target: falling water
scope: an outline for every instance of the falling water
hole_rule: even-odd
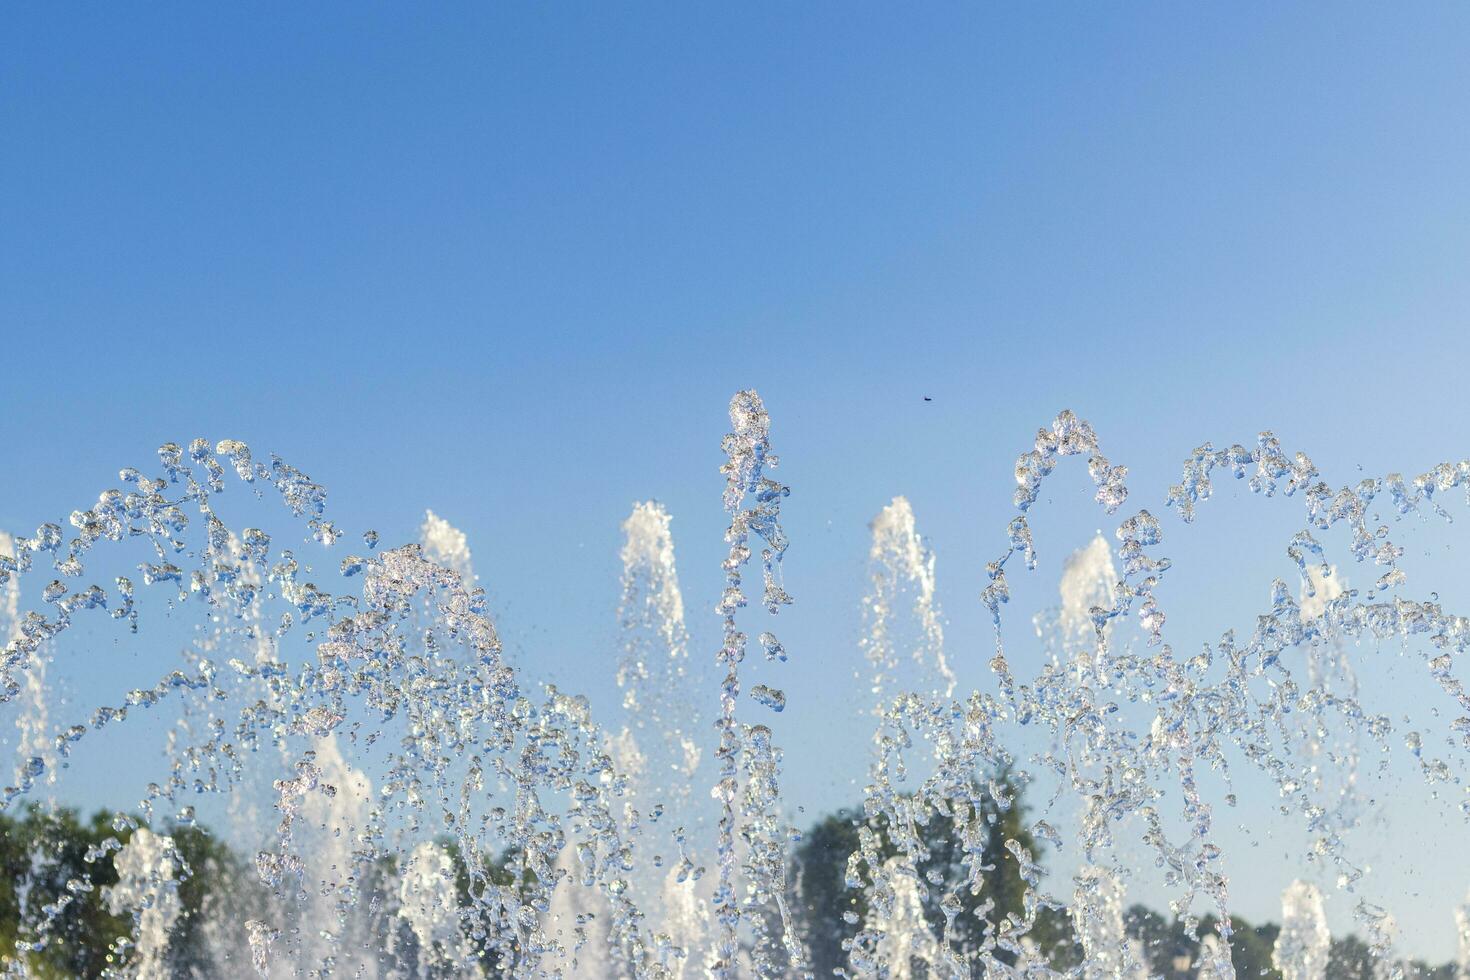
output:
[[[57,871],[57,856],[38,848],[23,875],[24,915],[6,975],[40,976],[33,964],[63,941],[69,907],[100,888],[108,910],[128,923],[103,976],[165,976],[185,919],[181,897],[198,874],[181,852],[200,806],[224,796],[225,836],[251,845],[228,906],[206,906],[189,925],[209,938],[207,973],[272,977],[588,976],[648,979],[812,976],[789,874],[799,835],[785,785],[786,720],[804,709],[784,677],[788,653],[769,620],[793,601],[783,582],[785,486],[773,479],[772,420],[754,390],[734,397],[724,448],[726,530],[717,653],[690,640],[667,510],[641,502],[626,520],[619,638],[605,657],[621,706],[542,683],[507,662],[463,532],[428,511],[418,542],[386,547],[374,530],[350,536],[327,515],[327,491],[294,466],[233,440],[165,444],[148,470],[130,467],[89,507],[25,536],[0,538],[0,614],[8,638],[0,665],[0,699],[13,712],[18,760],[0,801],[13,814],[64,782],[69,759],[141,717],[169,718],[165,766],[48,903],[25,892]],[[948,659],[931,550],[902,496],[873,520],[862,654],[876,707],[872,756],[842,880],[858,911],[826,910],[845,927],[843,974],[852,977],[1142,978],[1149,970],[1122,913],[1140,849],[1189,934],[1195,976],[1231,978],[1231,868],[1220,825],[1240,769],[1276,788],[1280,813],[1309,835],[1313,868],[1344,893],[1383,977],[1402,976],[1392,914],[1351,842],[1362,808],[1358,760],[1365,744],[1387,754],[1395,734],[1427,785],[1449,791],[1470,749],[1470,699],[1453,667],[1470,645],[1470,620],[1406,592],[1401,546],[1375,512],[1444,520],[1451,491],[1470,489],[1470,461],[1336,487],[1268,432],[1246,445],[1194,449],[1165,503],[1188,529],[1225,477],[1259,496],[1300,500],[1306,517],[1286,549],[1298,582],[1271,581],[1250,630],[1185,649],[1166,640],[1164,525],[1149,509],[1128,510],[1127,468],[1107,459],[1090,424],[1065,411],[1017,459],[1014,515],[983,575],[980,605],[994,633],[986,656]],[[86,711],[53,694],[46,663],[79,618],[147,637],[193,615],[200,623],[175,668]],[[1043,565],[1031,525],[1046,508],[1041,487],[1075,457],[1091,481],[1095,503],[1118,523],[1060,565],[1060,604],[1038,620],[1040,656],[1008,629],[1013,582]],[[1353,663],[1368,643],[1427,641],[1426,677],[1440,689],[1450,737],[1428,738],[1432,717],[1393,721],[1358,682]],[[1275,960],[1286,977],[1324,977],[1328,944],[1322,892],[1298,881],[1287,890]],[[1081,960],[1063,964],[1040,940],[1059,921],[1072,931]],[[1360,573],[1366,585],[1350,589],[1327,555],[1339,537]],[[991,874],[1000,862],[1015,872],[1019,893],[1002,895]],[[956,668],[988,664],[991,675],[961,689]],[[274,532],[273,497],[301,529]],[[1042,851],[1072,862],[1075,874],[1054,874]],[[317,565],[322,548],[349,552]]]
[[[1314,884],[1298,880],[1291,883],[1283,893],[1281,929],[1274,947],[1273,960],[1285,980],[1325,980],[1330,940],[1321,892]]]
[[[872,542],[869,557],[871,589],[863,605],[868,626],[863,646],[872,676],[872,693],[881,705],[901,690],[928,690],[949,698],[952,694],[956,678],[946,659],[942,623],[937,601],[935,558],[917,533],[914,513],[908,500],[900,495],[883,508],[871,524]],[[898,605],[908,592],[918,635],[910,639],[908,656],[904,657],[897,631]],[[905,658],[913,667],[912,686],[901,685],[900,667]]]
[[[919,882],[904,874],[901,862],[894,858],[888,870],[894,888],[891,896],[875,897],[872,903],[866,928],[877,937],[871,965],[882,968],[880,975],[896,980],[910,980],[931,975],[938,969],[941,961],[939,945],[924,916]]]
[[[409,926],[418,942],[422,964],[428,970],[436,969],[453,971],[469,967],[474,961],[473,947],[466,939],[458,914],[459,902],[456,886],[455,862],[446,847],[433,841],[426,841],[416,845],[409,857],[399,885],[399,915]]]
[[[1118,578],[1112,559],[1112,551],[1107,539],[1099,533],[1089,545],[1072,553],[1064,562],[1059,588],[1061,602],[1055,640],[1060,644],[1063,655],[1082,683],[1097,679],[1106,666],[1101,655],[1107,648],[1106,643],[1097,642],[1096,631],[1102,629],[1106,640],[1114,623],[1104,615],[1113,603],[1112,590]]]
[[[1374,954],[1374,980],[1403,980],[1405,974],[1401,961],[1396,957],[1394,948],[1398,931],[1397,919],[1389,912],[1379,907],[1366,907],[1359,913],[1366,920],[1369,944]]]
[[[609,930],[613,911],[604,897],[594,890],[585,890],[578,885],[588,885],[589,870],[583,865],[584,857],[575,846],[570,845],[562,849],[552,872],[561,883],[555,890],[548,910],[543,919],[542,929],[558,947],[558,968],[570,976],[603,977],[619,976],[623,972],[614,961],[613,942]]]
[[[146,828],[139,828],[113,858],[113,865],[119,881],[105,889],[105,899],[111,912],[133,916],[134,926],[131,955],[120,948],[119,953],[141,977],[163,976],[164,960],[170,940],[170,934],[181,913],[176,876],[179,861],[172,838],[164,835],[155,835]]]
[[[623,525],[624,534],[621,612],[623,648],[616,681],[623,694],[622,705],[629,720],[620,737],[620,755],[635,760],[645,778],[634,780],[633,802],[647,811],[663,805],[683,814],[690,794],[689,787],[701,760],[702,721],[690,666],[683,600],[676,569],[670,515],[660,504],[651,501],[637,504]]]
[[[39,759],[46,770],[46,782],[55,783],[55,761],[47,741],[49,718],[46,681],[48,658],[42,648],[32,660],[25,673],[23,690],[15,723],[17,732],[16,759],[29,766],[32,759]],[[18,576],[12,576],[0,590],[0,635],[7,644],[21,641],[23,626],[20,614],[20,582]],[[0,554],[11,560],[18,558],[15,537],[0,530]]]
[[[1131,947],[1124,926],[1124,888],[1117,875],[1106,868],[1086,867],[1077,875],[1074,905],[1078,937],[1084,952],[1084,974],[1087,980],[1124,980],[1142,980],[1147,974],[1135,948]]]
[[[669,980],[681,980],[705,975],[712,955],[707,942],[710,920],[708,903],[696,891],[699,879],[690,877],[682,865],[667,873],[660,898],[665,918],[665,931],[657,945],[658,965],[669,972]]]
[[[473,564],[466,534],[429,509],[420,530],[420,538],[424,555],[429,560],[457,573],[464,582],[474,582]]]
[[[375,953],[382,925],[378,911],[362,898],[361,884],[372,872],[368,852],[362,845],[372,834],[374,789],[370,778],[345,759],[338,736],[334,732],[312,739],[313,747],[303,754],[296,779],[276,783],[281,796],[277,810],[286,816],[279,834],[286,866],[293,875],[294,896],[287,893],[288,911],[275,925],[288,938],[286,947],[295,961],[315,966],[329,963],[345,969],[350,963],[352,975],[366,978],[380,975]],[[256,860],[262,877],[276,883],[276,855],[263,852]]]

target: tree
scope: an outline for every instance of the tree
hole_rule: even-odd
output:
[[[109,912],[104,889],[118,882],[112,856],[134,833],[102,811],[83,821],[74,810],[45,811],[33,806],[18,816],[0,815],[0,971],[14,960],[15,941],[37,939],[21,925],[43,921],[48,905],[56,911],[43,949],[23,954],[29,975],[45,980],[100,977],[133,927],[127,916]],[[1027,887],[1020,864],[1005,844],[1009,840],[1041,857],[1029,833],[1018,789],[1003,777],[1003,791],[1017,801],[1007,811],[982,798],[982,825],[988,828],[982,858],[985,868],[981,893],[973,896],[962,888],[965,869],[951,819],[932,813],[919,834],[929,856],[919,863],[925,919],[936,936],[942,935],[944,917],[938,904],[944,895],[956,891],[962,904],[954,938],[958,953],[972,960],[987,939],[987,929],[1009,917],[1022,920]],[[876,832],[884,860],[897,853],[882,822],[850,809],[818,819],[802,840],[793,858],[794,910],[818,977],[848,965],[847,943],[858,933],[869,911],[863,889],[846,884],[848,858],[859,849],[860,828]],[[211,918],[236,922],[246,917],[265,917],[271,900],[240,856],[203,827],[167,828],[181,862],[177,874],[180,914],[169,940],[168,974],[178,980],[241,974],[240,962],[216,962],[203,928]],[[443,842],[455,865],[460,908],[478,910],[463,920],[488,975],[499,975],[514,950],[517,933],[505,915],[480,903],[487,882],[523,894],[533,879],[511,852],[467,862],[452,842]],[[1178,918],[1170,920],[1141,904],[1125,912],[1126,933],[1143,944],[1152,976],[1173,980],[1195,980],[1200,941]],[[1279,927],[1232,918],[1231,957],[1240,980],[1281,980],[1272,958]],[[1067,910],[1042,905],[1027,936],[1054,968],[1068,971],[1082,962]],[[1334,980],[1374,980],[1375,962],[1369,945],[1352,935],[1332,940],[1326,974]],[[360,883],[364,901],[391,903],[397,863],[385,855],[375,861]],[[395,938],[383,951],[384,962],[418,969],[416,940],[405,924],[397,921]],[[1416,961],[1403,964],[1408,980],[1454,980],[1453,963],[1435,967]],[[1214,917],[1200,920],[1198,936],[1214,930]],[[986,920],[974,914],[988,900],[996,904]],[[471,881],[469,863],[480,869],[481,880]],[[1014,958],[1002,945],[996,957]]]
[[[1258,977],[1264,980],[1281,980],[1281,974],[1276,968],[1274,961],[1274,947],[1281,928],[1273,922],[1254,927],[1238,916],[1231,916],[1232,935],[1230,943],[1231,957],[1238,978],[1242,980],[1253,980]],[[1211,920],[1201,924],[1205,929],[1213,929],[1214,923],[1210,916],[1206,918]]]
[[[796,913],[800,918],[812,968],[818,976],[827,976],[846,963],[845,943],[852,941],[867,913],[867,904],[861,890],[847,888],[845,881],[847,859],[859,846],[858,828],[863,818],[852,810],[840,810],[815,823],[805,834],[796,852],[791,878],[796,888]]]
[[[263,890],[245,864],[234,851],[203,827],[173,827],[170,833],[187,870],[181,877],[178,892],[182,911],[170,944],[170,964],[177,973],[186,976],[206,976],[225,965],[214,963],[210,955],[209,942],[202,930],[215,904],[229,901],[231,921],[242,921],[248,917],[261,915],[266,901]]]
[[[918,831],[928,857],[918,863],[919,875],[929,886],[923,899],[926,920],[936,936],[942,936],[946,917],[939,905],[946,894],[955,893],[962,903],[952,938],[961,954],[972,954],[988,942],[989,930],[1008,918],[1024,921],[1027,886],[1018,857],[1007,845],[1009,841],[1030,853],[1032,860],[1039,863],[1043,854],[1029,830],[1021,789],[1006,771],[995,780],[1012,804],[1004,808],[987,792],[976,786],[980,821],[987,830],[981,858],[983,886],[978,894],[971,894],[965,885],[969,872],[952,817],[932,812]],[[861,928],[869,909],[861,889],[849,887],[846,878],[849,857],[859,849],[859,830],[865,826],[880,837],[879,858],[886,859],[897,853],[882,819],[864,816],[857,810],[842,810],[816,822],[804,836],[793,861],[792,878],[796,888],[797,906],[814,972],[820,976],[847,965],[847,946]],[[1079,956],[1067,914],[1043,907],[1027,937],[1059,965],[1071,965]],[[1015,954],[1002,946],[995,955],[1003,961],[1014,962]],[[985,916],[978,914],[988,902],[992,906]]]
[[[1354,934],[1340,939],[1335,939],[1330,943],[1327,972],[1335,980],[1374,980],[1374,958],[1370,947]]]
[[[100,810],[84,823],[71,808],[48,812],[32,805],[19,819],[0,815],[0,950],[0,965],[13,956],[16,939],[35,941],[38,937],[22,931],[22,924],[44,922],[47,907],[60,907],[48,930],[45,948],[23,955],[33,975],[44,977],[92,978],[100,976],[116,951],[118,940],[132,934],[130,917],[111,913],[105,899],[106,889],[118,882],[112,859],[117,847],[128,843],[133,832],[128,826],[114,827],[113,816]],[[206,975],[218,966],[212,963],[202,930],[207,903],[228,900],[233,914],[242,915],[264,900],[236,853],[200,827],[175,827],[167,830],[184,865],[178,871],[180,914],[170,938],[168,960],[171,973],[181,976]]]
[[[130,932],[130,922],[109,912],[101,899],[102,889],[118,882],[109,855],[101,861],[94,858],[103,841],[116,836],[105,813],[99,813],[84,824],[74,810],[63,809],[48,813],[33,805],[18,819],[0,815],[0,923],[1,963],[21,954],[34,976],[97,978],[105,967],[112,943]],[[16,940],[34,941],[38,938],[22,931],[22,924],[43,921],[47,907],[60,907],[50,925],[48,941],[40,951],[14,955]]]

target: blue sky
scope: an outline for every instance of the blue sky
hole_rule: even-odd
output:
[[[731,392],[756,386],[773,414],[790,530],[786,737],[793,791],[814,807],[853,799],[864,772],[833,776],[824,758],[867,737],[838,685],[856,652],[867,521],[896,493],[908,494],[939,555],[940,586],[962,682],[987,684],[982,565],[1003,546],[1015,456],[1063,406],[1093,420],[1113,461],[1130,465],[1134,500],[1157,511],[1188,450],[1273,429],[1339,483],[1464,455],[1470,240],[1465,7],[1087,5],[898,7],[870,4],[396,8],[322,5],[132,10],[9,8],[0,22],[0,443],[7,457],[0,525],[20,531],[66,516],[167,440],[234,437],[282,455],[327,485],[338,523],[407,541],[429,506],[466,531],[512,650],[547,678],[599,692],[590,678],[611,676],[619,524],[633,501],[655,496],[670,507],[697,649],[713,651],[722,528],[718,445]],[[1298,504],[1226,498],[1211,525],[1177,535],[1178,580],[1163,592],[1181,648],[1250,622],[1284,560]],[[1447,905],[1470,885],[1470,865],[1399,872],[1389,856],[1384,899],[1400,898],[1407,945],[1444,958],[1454,946]],[[1112,522],[1088,505],[1081,471],[1060,491],[1040,580],[1050,589],[1063,555]],[[144,653],[72,663],[74,701],[91,706],[161,671]],[[1444,529],[1424,529],[1423,588],[1470,598]],[[1283,881],[1240,882],[1243,913],[1265,918]],[[95,784],[128,802],[142,773],[110,765]],[[1391,706],[1411,710],[1415,694],[1384,686]]]

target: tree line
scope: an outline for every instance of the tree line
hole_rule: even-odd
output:
[[[16,815],[0,815],[0,965],[11,967],[22,957],[32,976],[43,978],[98,978],[126,959],[131,918],[110,910],[105,890],[118,882],[112,854],[134,831],[102,811],[85,820],[74,810],[30,808]],[[841,810],[818,819],[803,835],[792,859],[793,911],[815,975],[830,976],[848,964],[847,946],[861,929],[867,912],[863,890],[846,887],[848,857],[858,848],[860,827],[883,831],[857,810]],[[196,980],[222,974],[203,926],[225,904],[235,925],[267,909],[268,897],[248,861],[200,826],[168,826],[183,870],[176,881],[179,914],[170,936],[167,958],[170,980]],[[951,935],[962,951],[982,947],[986,922],[1023,917],[1026,886],[1017,857],[1005,842],[1014,839],[1040,861],[1044,846],[1029,832],[1018,788],[1011,786],[1016,803],[987,813],[989,833],[983,856],[985,882],[980,896],[968,896]],[[1125,911],[1126,934],[1139,941],[1152,976],[1173,980],[1194,980],[1201,940],[1184,923],[1138,903]],[[930,855],[918,869],[932,886],[922,900],[925,919],[936,936],[942,935],[945,919],[938,897],[957,883],[965,870],[946,819],[935,817],[921,834]],[[1238,977],[1282,979],[1271,958],[1279,926],[1232,917],[1231,955]],[[1079,966],[1083,954],[1066,910],[1040,907],[1027,938],[1055,969]],[[1327,975],[1335,980],[1374,980],[1376,967],[1367,943],[1352,935],[1332,939]],[[386,955],[410,975],[433,975],[434,970],[417,961],[413,935],[390,922],[384,928],[396,930]],[[386,859],[363,885],[363,900],[391,907],[392,862]],[[1456,980],[1455,966],[1404,962],[1409,980]],[[49,917],[52,921],[44,948],[19,953],[15,943],[35,940],[25,925]],[[481,969],[487,977],[501,974],[500,946],[482,941]],[[453,847],[463,905],[468,905],[469,878]],[[493,934],[493,923],[471,923],[471,938]],[[511,859],[503,855],[495,864],[508,882]],[[1214,932],[1215,922],[1206,916],[1197,935]],[[229,975],[248,975],[243,961],[230,966]],[[985,917],[974,915],[982,899],[993,904]]]

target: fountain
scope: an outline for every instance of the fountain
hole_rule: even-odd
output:
[[[175,877],[177,858],[173,840],[168,836],[152,834],[147,828],[138,828],[112,859],[118,882],[105,888],[106,901],[110,911],[132,915],[134,922],[132,936],[133,959],[141,976],[163,976],[170,935],[181,913]]]
[[[1298,880],[1289,885],[1282,895],[1282,914],[1281,931],[1276,941],[1273,957],[1285,980],[1325,980],[1330,938],[1320,890],[1310,883]]]
[[[936,561],[907,500],[896,496],[874,519],[860,656],[875,727],[861,810],[833,825],[852,845],[837,857],[845,901],[818,909],[793,860],[804,833],[783,801],[784,718],[802,709],[781,678],[789,653],[768,622],[790,603],[781,566],[788,547],[770,416],[754,390],[731,400],[723,501],[728,522],[716,654],[691,643],[667,509],[639,502],[625,521],[616,704],[539,683],[507,662],[464,535],[430,510],[419,542],[382,548],[374,530],[332,568],[315,568],[266,527],[225,523],[232,500],[276,497],[322,549],[350,546],[326,510],[326,490],[292,465],[233,440],[163,445],[155,475],[131,467],[88,508],[22,537],[0,536],[1,696],[19,733],[14,777],[0,794],[7,815],[45,814],[69,760],[140,716],[176,714],[165,772],[101,830],[79,867],[37,848],[16,889],[19,924],[3,960],[7,977],[47,977],[95,891],[117,931],[96,976],[623,977],[629,980],[816,976],[817,925],[840,932],[841,976],[883,978],[1142,978],[1181,958],[1190,976],[1232,978],[1231,862],[1211,799],[1241,766],[1277,787],[1281,809],[1311,836],[1315,869],[1334,875],[1384,977],[1402,976],[1391,912],[1366,898],[1371,882],[1346,843],[1358,809],[1357,743],[1386,744],[1394,724],[1371,706],[1352,673],[1351,644],[1363,639],[1428,642],[1427,675],[1443,691],[1453,751],[1470,749],[1470,699],[1452,668],[1470,644],[1470,620],[1403,593],[1402,552],[1375,509],[1440,519],[1451,491],[1470,487],[1470,461],[1336,487],[1267,432],[1252,445],[1194,449],[1165,502],[1188,527],[1224,477],[1239,480],[1255,495],[1302,500],[1306,525],[1289,543],[1301,582],[1274,581],[1252,629],[1185,652],[1165,642],[1163,523],[1141,508],[1074,553],[1061,568],[1058,606],[1036,619],[1043,655],[1020,654],[1006,628],[1013,581],[1041,567],[1032,531],[1046,480],[1077,456],[1103,512],[1115,516],[1130,499],[1126,468],[1107,459],[1090,424],[1063,411],[1016,461],[1015,508],[979,596],[994,632],[989,683],[960,694],[937,600]],[[162,609],[205,625],[182,666],[86,713],[49,697],[48,655],[83,617],[147,634]],[[1326,976],[1329,941],[1321,890],[1298,880],[1286,890],[1274,962],[1287,980]],[[1150,857],[1187,940],[1182,952],[1145,948],[1124,912],[1139,848]],[[204,881],[196,807],[218,798],[228,838],[253,841],[224,902],[191,898]],[[1351,590],[1325,556],[1331,538],[1346,537],[1348,560],[1377,569],[1370,588]],[[1453,771],[1415,728],[1401,734],[1426,781],[1446,782]],[[697,693],[712,665],[717,716],[700,718]],[[1077,862],[1075,875],[1056,877],[1043,860],[1045,850]],[[129,566],[109,582],[87,578],[93,561]],[[194,961],[181,962],[184,931],[204,937]],[[1035,751],[1017,749],[1021,730],[1041,735]],[[1047,792],[1040,815],[1022,801]]]

